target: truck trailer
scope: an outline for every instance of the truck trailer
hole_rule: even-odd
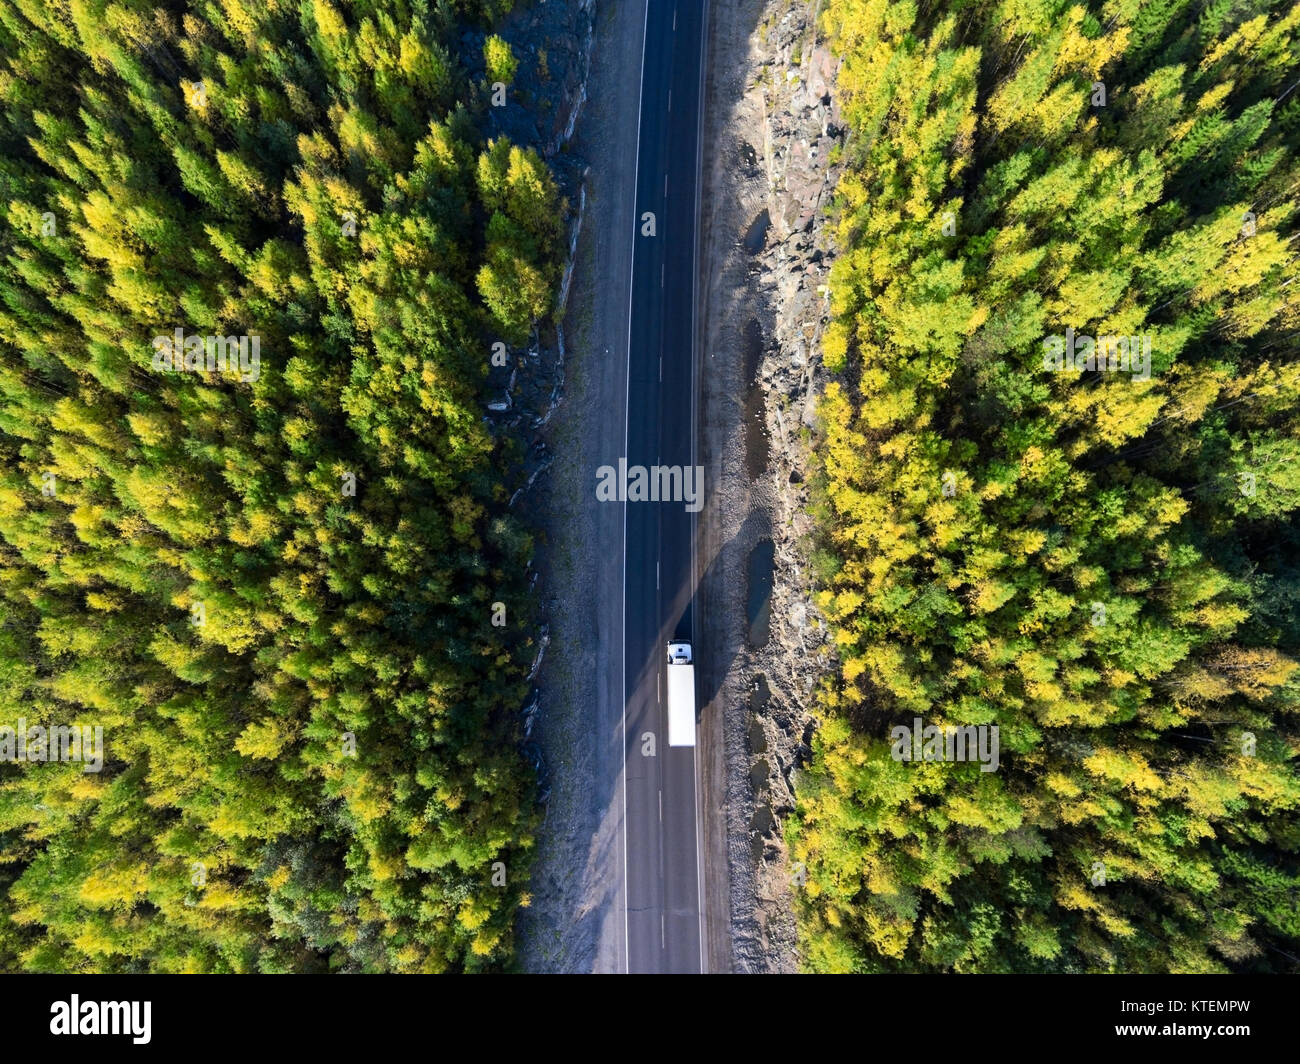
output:
[[[694,747],[695,743],[695,686],[691,643],[675,640],[667,645],[668,663],[668,741],[670,746]]]

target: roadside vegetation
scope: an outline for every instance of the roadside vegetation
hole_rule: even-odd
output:
[[[490,86],[472,81],[454,51],[511,6],[501,0],[356,0],[56,3],[0,0],[0,726],[102,727],[104,764],[0,760],[0,971],[456,971],[508,966],[528,875],[535,819],[533,770],[520,751],[519,715],[533,653],[527,586],[532,534],[506,507],[517,448],[487,428],[485,382],[493,341],[522,342],[551,304],[559,273],[561,204],[537,154],[482,135]],[[243,339],[241,369],[208,371],[209,338]],[[494,73],[514,70],[508,46],[492,37]],[[167,341],[193,361],[158,368]]]
[[[1300,361],[1300,6],[1281,0],[929,3],[831,0],[822,24],[844,61],[838,86],[847,130],[825,361],[833,376],[821,405],[818,603],[834,627],[837,660],[821,696],[820,724],[788,833],[801,921],[801,964],[813,971],[1300,971],[1300,669]],[[891,757],[891,728],[924,724],[998,727],[999,767]],[[1113,334],[1150,345],[1149,367],[1061,366],[1060,349]]]

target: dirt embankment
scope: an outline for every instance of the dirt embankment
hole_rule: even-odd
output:
[[[835,185],[830,153],[842,137],[831,89],[838,64],[815,29],[821,4],[797,0],[712,0],[701,188],[702,458],[711,495],[702,516],[700,556],[707,560],[700,591],[703,636],[699,653],[704,727],[701,794],[725,796],[720,809],[705,802],[705,859],[709,870],[710,966],[713,970],[792,971],[797,968],[795,928],[782,826],[794,807],[795,774],[810,752],[812,689],[830,654],[827,632],[811,601],[805,557],[809,530],[807,479],[815,433],[815,404],[823,383],[819,339],[828,320],[829,236],[825,210]]]

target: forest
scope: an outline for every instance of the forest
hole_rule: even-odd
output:
[[[511,0],[0,0],[0,725],[103,729],[103,764],[0,759],[0,970],[43,972],[438,972],[510,968],[515,916],[526,895],[536,813],[534,769],[519,745],[535,624],[527,593],[534,534],[507,506],[520,447],[484,421],[491,344],[521,345],[552,306],[559,275],[564,203],[537,153],[486,134],[491,72],[513,70],[508,44],[489,34]]]
[[[1300,6],[1290,0],[829,0],[820,25],[841,58],[838,93],[846,133],[833,218],[836,246],[817,450],[816,600],[833,633],[834,661],[817,695],[819,724],[787,831],[803,968],[819,972],[1300,972],[1300,536],[1295,519],[1300,500]],[[999,729],[999,766],[891,757],[890,730],[919,718],[932,725]],[[1149,355],[1149,371],[1118,372],[1114,358],[1060,358],[1067,338],[1126,337]]]

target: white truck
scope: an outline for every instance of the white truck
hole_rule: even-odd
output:
[[[691,643],[682,641],[674,641],[667,644],[668,704],[668,741],[670,746],[694,747],[695,743],[695,690]]]

